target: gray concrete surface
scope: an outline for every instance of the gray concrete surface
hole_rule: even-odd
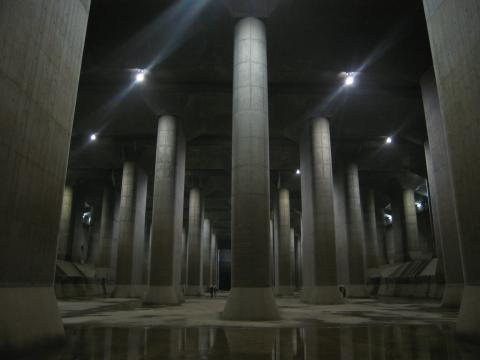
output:
[[[337,286],[337,272],[335,234],[333,180],[331,150],[329,122],[324,118],[316,118],[305,128],[301,143],[301,174],[303,250],[303,286],[302,301],[315,304],[338,304],[342,302]]]
[[[475,0],[445,1],[433,0],[424,0],[424,5],[435,73],[437,82],[439,102],[445,130],[445,135],[451,169],[453,189],[456,207],[465,285],[457,329],[458,334],[480,341],[480,308],[477,304],[480,300],[480,263],[477,258],[480,253],[480,244],[478,237],[480,230],[477,205],[480,201],[480,193],[477,188],[480,181],[480,171],[477,165],[480,161],[478,134],[480,134],[480,102],[477,97],[480,92],[480,84],[477,80],[480,69],[480,46],[480,3]]]
[[[238,21],[235,27],[234,45],[232,151],[231,226],[232,268],[232,290],[223,315],[225,319],[238,320],[266,320],[279,318],[271,286],[270,252],[269,239],[269,214],[270,210],[268,94],[267,57],[266,33],[264,24],[256,18],[245,18]]]
[[[203,221],[201,207],[201,196],[199,188],[191,188],[189,195],[189,208],[188,231],[188,241],[187,239],[188,253],[187,281],[186,292],[187,295],[201,295],[203,291],[202,264],[201,231]]]
[[[279,296],[292,295],[293,293],[291,270],[292,271],[291,243],[290,212],[290,195],[288,189],[282,188],[278,190],[278,213],[279,217],[278,226],[278,239],[276,255],[277,257],[275,260],[276,267],[277,281],[274,289],[275,295]]]
[[[421,83],[423,100],[428,136],[428,143],[425,148],[426,152],[427,168],[430,190],[434,228],[437,241],[440,245],[445,276],[446,287],[442,301],[442,305],[448,307],[460,307],[464,284],[457,218],[454,195],[452,191],[452,184],[451,169],[446,141],[444,124],[440,108],[435,78],[432,69],[423,76]]]
[[[2,231],[2,250],[0,254],[0,321],[1,325],[0,350],[26,349],[33,345],[58,340],[64,334],[58,313],[53,286],[58,231],[72,126],[90,1],[53,2],[46,6],[45,2],[1,0],[0,5],[0,153],[0,227]]]

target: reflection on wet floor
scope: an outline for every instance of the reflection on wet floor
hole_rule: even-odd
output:
[[[106,360],[115,359],[127,360],[146,359],[262,359],[279,360],[336,359],[349,360],[354,359],[383,360],[398,359],[402,360],[431,359],[480,359],[479,348],[457,341],[453,336],[453,329],[446,326],[377,326],[367,327],[344,327],[272,328],[117,328],[91,327],[70,327],[66,329],[68,341],[66,345],[53,353],[39,357],[38,353],[34,358],[51,360],[70,359]]]

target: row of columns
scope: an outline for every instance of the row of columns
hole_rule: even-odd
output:
[[[31,344],[62,337],[63,331],[52,286],[59,216],[62,205],[62,185],[65,179],[68,149],[90,0],[58,2],[46,8],[32,1],[28,4],[13,2],[3,7],[0,16],[0,34],[12,34],[7,29],[16,28],[15,36],[3,36],[1,53],[8,56],[1,66],[0,85],[6,95],[1,97],[0,118],[8,119],[2,134],[2,175],[0,179],[2,216],[0,222],[6,245],[0,255],[0,309],[4,326],[1,348],[24,348]],[[477,305],[480,298],[480,267],[477,257],[480,252],[478,211],[475,207],[479,201],[477,164],[480,103],[474,95],[480,93],[480,82],[470,80],[472,75],[478,74],[480,11],[477,0],[447,1],[424,1],[437,82],[443,145],[447,158],[446,170],[439,170],[438,148],[432,147],[431,156],[435,195],[446,185],[444,175],[450,180],[450,202],[454,205],[463,276],[465,284],[457,331],[466,336],[480,340],[480,313]],[[278,319],[279,315],[273,295],[270,268],[269,217],[268,84],[265,28],[262,22],[254,18],[239,20],[235,29],[233,106],[232,184],[232,290],[223,314],[225,319],[246,320]],[[303,206],[303,244],[305,300],[318,303],[338,303],[335,234],[332,170],[328,120],[317,117],[302,140],[302,192],[309,195]],[[117,268],[119,284],[127,286],[131,263],[126,254],[135,249],[130,238],[135,231],[132,222],[136,214],[133,209],[135,166],[126,162],[120,204],[119,259],[127,265]],[[169,150],[178,147],[170,137],[166,145],[159,141],[156,168],[169,175],[155,174],[156,203],[177,173]],[[152,231],[152,247],[162,256],[176,253],[176,219],[171,219]],[[150,280],[152,299],[158,299],[168,293],[168,298],[175,298],[176,269],[171,266],[157,272]],[[348,191],[351,195],[347,207],[348,222],[358,228],[362,227],[357,194],[358,171],[351,166],[348,170]],[[361,238],[349,233],[349,244],[360,253],[348,255],[355,270],[360,268]],[[411,231],[410,214],[405,214],[407,229],[413,257],[418,253],[417,241]],[[442,248],[456,247],[445,229],[440,228]],[[61,13],[64,22],[49,22],[48,31],[42,31],[45,18],[57,18]],[[202,273],[189,271],[198,287],[202,285]],[[443,213],[444,203],[438,196],[437,214]],[[155,204],[155,222],[164,209]],[[28,71],[17,68],[22,64],[33,67]],[[172,235],[167,237],[160,231],[162,227]],[[51,53],[64,54],[52,60]],[[50,101],[49,94],[55,94],[55,102]],[[24,43],[35,51],[25,51]],[[32,57],[21,62],[26,53]],[[354,286],[363,286],[356,278]],[[200,244],[196,244],[198,253],[202,251]],[[33,89],[44,89],[38,94]],[[192,265],[201,267],[201,261]],[[132,292],[126,287],[121,291]]]

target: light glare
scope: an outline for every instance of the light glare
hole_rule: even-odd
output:
[[[136,76],[136,82],[143,82],[145,79],[145,75],[143,71],[141,72],[139,72]]]
[[[345,85],[348,86],[349,86],[353,85],[355,80],[353,75],[349,74],[349,76],[348,74],[345,80]]]
[[[387,137],[386,140],[386,144],[391,144],[392,142],[392,138],[391,137]]]
[[[96,134],[91,134],[90,136],[90,140],[93,141],[95,141],[97,138]]]
[[[301,173],[300,169],[297,169],[296,171],[296,175],[300,175]]]

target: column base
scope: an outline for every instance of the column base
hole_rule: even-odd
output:
[[[366,285],[347,285],[345,286],[346,290],[346,297],[349,298],[368,298],[369,294]]]
[[[0,322],[1,326],[0,347],[2,353],[25,353],[36,346],[44,346],[59,343],[64,341],[64,331],[61,319],[59,314],[55,292],[53,287],[23,287],[19,288],[0,288]]]
[[[461,303],[459,315],[456,326],[456,331],[458,335],[468,340],[475,342],[480,342],[480,285],[475,286],[465,286]]]
[[[238,287],[232,289],[224,309],[222,316],[223,320],[252,321],[257,321],[280,320],[280,315],[273,294],[272,287],[258,288],[250,288]]]
[[[441,303],[441,307],[448,308],[459,308],[461,304],[462,297],[464,289],[464,284],[449,284],[445,284],[442,300]]]
[[[301,297],[301,301],[308,304],[325,305],[335,305],[344,303],[343,297],[339,290],[337,286],[314,286],[310,287],[305,287]]]
[[[203,296],[204,292],[203,291],[203,286],[187,286],[186,288],[185,295],[190,296]]]
[[[149,286],[143,300],[143,304],[162,305],[180,305],[181,302],[179,298],[178,299],[177,287],[173,286]]]
[[[273,289],[275,297],[276,296],[280,296],[278,297],[287,296],[293,296],[294,294],[293,288],[290,286],[278,286]]]
[[[112,293],[112,297],[115,298],[143,298],[143,297],[145,293],[145,285],[116,285]]]

